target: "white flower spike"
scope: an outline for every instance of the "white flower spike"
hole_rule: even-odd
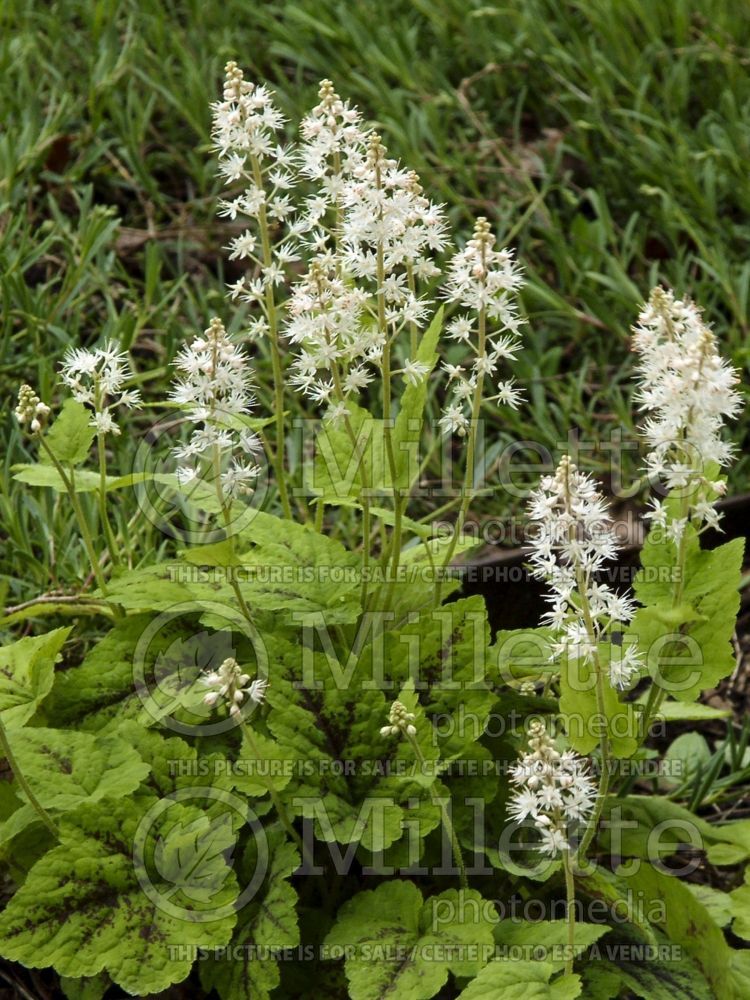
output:
[[[605,583],[597,580],[597,575],[616,554],[617,545],[606,503],[589,476],[578,471],[568,457],[563,457],[554,475],[543,478],[538,489],[532,493],[528,507],[528,515],[533,527],[530,559],[533,575],[549,583],[552,593],[546,598],[552,607],[541,619],[556,635],[552,658],[563,656],[592,662],[602,642],[610,641],[610,680],[613,686],[625,688],[642,663],[634,646],[618,647],[611,643],[611,635],[632,618],[636,606],[629,598],[619,595]]]
[[[40,434],[47,425],[50,412],[50,408],[42,402],[31,386],[24,384],[19,388],[18,402],[14,412],[18,422],[22,427],[27,428],[32,435]]]
[[[637,355],[638,400],[645,417],[641,429],[648,447],[646,466],[651,477],[669,490],[689,489],[691,518],[698,528],[704,524],[717,528],[719,517],[711,504],[724,490],[722,482],[709,482],[705,475],[705,466],[715,463],[723,467],[731,462],[735,448],[721,437],[725,420],[735,418],[742,409],[742,398],[735,388],[740,374],[720,357],[715,336],[696,305],[688,300],[677,299],[672,291],[656,287],[639,316],[633,335],[633,348]],[[655,500],[650,517],[678,543],[684,528],[684,518],[669,523],[661,501]]]
[[[206,463],[217,466],[222,495],[228,500],[252,492],[259,470],[255,457],[261,449],[259,439],[251,430],[242,427],[241,418],[248,413],[254,402],[251,390],[252,378],[249,360],[241,349],[230,340],[221,321],[214,317],[205,333],[183,348],[173,362],[180,375],[171,394],[171,399],[187,407],[187,420],[195,425],[189,440],[173,451],[180,464],[176,474],[182,484],[195,480]]]
[[[553,856],[570,849],[569,836],[571,829],[587,820],[593,809],[597,793],[596,786],[589,775],[587,762],[570,750],[558,752],[542,721],[535,721],[530,724],[528,742],[530,750],[510,769],[511,779],[515,787],[507,813],[518,823],[531,818],[541,836],[540,851]]]
[[[478,218],[473,236],[464,249],[455,254],[449,265],[443,293],[445,298],[470,312],[460,314],[448,324],[447,333],[449,337],[467,346],[472,352],[462,365],[444,365],[453,393],[439,421],[444,432],[465,436],[468,428],[477,391],[485,401],[517,408],[522,397],[514,382],[497,378],[501,360],[514,360],[520,345],[519,330],[522,322],[517,312],[516,297],[523,284],[521,271],[510,250],[495,250],[495,239],[486,218]],[[496,389],[485,395],[485,387],[488,382]]]

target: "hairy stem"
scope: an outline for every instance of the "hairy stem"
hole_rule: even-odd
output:
[[[0,718],[0,748],[10,767],[16,780],[42,821],[54,836],[58,836],[57,827],[47,812],[38,800],[17,761],[13,753],[4,724]]]
[[[677,575],[671,605],[673,610],[682,603],[685,581],[687,549],[686,544],[686,531],[683,531],[679,541],[676,564]],[[646,738],[652,721],[667,694],[666,690],[655,680],[653,680],[643,714],[642,739]],[[689,496],[682,496],[680,518],[687,518],[689,511]],[[679,631],[683,630],[685,626],[680,626]]]
[[[565,975],[572,975],[575,949],[575,886],[570,853],[567,849],[563,853],[562,860],[565,877],[566,893],[567,950],[565,964]]]
[[[106,584],[100,562],[95,549],[89,527],[75,489],[72,470],[70,477],[62,465],[48,445],[43,436],[39,436],[39,442],[49,457],[62,480],[74,511],[84,545],[86,549],[97,584],[102,593],[106,596]]]
[[[104,434],[97,433],[97,450],[100,480],[98,494],[100,517],[102,528],[106,538],[112,564],[116,567],[120,565],[120,557],[114,532],[108,515],[107,506],[106,467],[106,447]]]
[[[287,489],[284,456],[285,450],[285,436],[284,391],[283,374],[279,344],[278,319],[274,290],[271,282],[265,282],[265,299],[273,373],[276,438],[273,462],[283,513],[286,518],[291,519],[292,515]],[[273,259],[266,208],[264,203],[259,210],[259,225],[264,267],[271,267]],[[259,189],[263,189],[263,180],[261,168],[257,157],[251,156],[254,182]]]
[[[483,378],[477,372],[477,382],[474,388],[472,403],[471,422],[468,434],[466,460],[461,501],[449,547],[443,562],[443,570],[449,568],[465,524],[467,514],[472,501],[475,475],[475,456],[483,389]],[[483,307],[478,314],[478,358],[483,357],[486,347],[486,314]],[[442,579],[436,581],[436,603],[440,603],[442,595]]]
[[[267,790],[280,821],[287,832],[299,848],[305,865],[312,864],[312,860],[309,856],[307,846],[299,833],[295,828],[290,818],[285,806],[273,784],[271,777],[265,774],[260,778]],[[242,721],[240,727],[242,733],[256,759],[260,760],[260,753],[252,729],[246,722]]]
[[[435,778],[430,786],[430,793],[431,801],[440,809],[443,825],[448,834],[454,859],[454,863],[459,873],[460,887],[464,889],[468,888],[468,879],[465,864],[461,847],[451,819],[450,811],[445,799],[438,794],[435,788]],[[418,743],[413,736],[406,734],[407,739],[414,753],[417,762],[424,771],[427,767],[427,762]]]

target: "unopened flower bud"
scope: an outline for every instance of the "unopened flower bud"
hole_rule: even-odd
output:
[[[379,733],[383,736],[395,736],[401,734],[411,737],[416,736],[417,731],[413,723],[416,717],[414,713],[408,711],[401,701],[396,700],[392,704],[389,715],[389,725],[381,728]]]
[[[46,427],[50,411],[49,407],[42,402],[31,386],[24,384],[19,388],[18,402],[14,412],[20,426],[27,426],[32,434],[39,434]]]

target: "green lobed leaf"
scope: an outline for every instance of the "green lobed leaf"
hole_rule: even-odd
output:
[[[242,739],[242,755],[234,777],[234,787],[250,796],[262,796],[268,793],[270,785],[275,791],[281,791],[289,784],[295,772],[299,770],[300,760],[295,749],[277,741],[261,732],[251,722],[247,725],[253,726],[251,738],[244,731]]]
[[[71,627],[62,627],[39,636],[27,637],[6,645],[0,651],[0,715],[3,725],[10,727],[21,726],[33,716],[38,706],[49,693],[53,684],[55,662],[70,631]]]
[[[14,480],[33,486],[51,488],[60,493],[67,492],[67,487],[56,467],[41,461],[37,463],[21,463],[13,465],[11,469]],[[136,472],[121,476],[105,476],[105,491],[110,492],[146,482],[156,481],[168,486],[171,482],[170,477],[146,472]],[[99,473],[85,469],[77,469],[73,476],[73,488],[76,493],[85,493],[100,490],[101,480]]]
[[[274,679],[265,698],[271,710],[265,721],[273,741],[267,752],[284,764],[291,779],[283,789],[282,796],[290,813],[314,820],[315,837],[330,843],[361,844],[366,850],[376,852],[389,847],[402,837],[405,811],[413,807],[413,799],[426,798],[435,770],[428,776],[421,775],[408,744],[384,739],[378,731],[387,720],[388,704],[382,690],[372,683],[365,687],[366,673],[356,672],[356,665],[343,664],[341,676],[322,653],[314,653],[274,636],[266,637],[270,660],[274,663]],[[439,809],[428,806],[432,829],[439,823]],[[434,761],[438,751],[432,747],[427,758]],[[246,779],[237,778],[240,788]],[[424,732],[429,739],[429,725]]]
[[[325,939],[327,949],[347,949],[345,966],[351,1000],[379,1000],[388,995],[402,1000],[429,1000],[443,987],[450,971],[457,976],[474,976],[482,968],[492,950],[492,923],[486,916],[486,904],[475,890],[449,890],[424,902],[420,890],[410,881],[392,881],[381,884],[374,890],[359,893],[339,910],[336,923]]]
[[[721,931],[702,902],[693,895],[681,879],[658,870],[643,861],[635,871],[628,872],[627,882],[633,891],[639,893],[648,901],[662,901],[663,907],[660,919],[654,918],[653,922],[696,963],[708,981],[716,996],[730,1000],[735,996],[730,976],[731,951]]]
[[[221,952],[212,960],[201,965],[201,981],[206,992],[215,989],[223,1000],[268,1000],[280,981],[278,961],[268,952],[275,949],[294,948],[300,944],[297,908],[297,893],[288,880],[300,864],[300,854],[292,844],[280,844],[273,852],[266,880],[258,895],[240,911],[237,925],[229,947],[230,960]]]
[[[170,828],[167,836],[160,836],[156,842],[153,861],[155,870],[165,883],[177,889],[187,899],[194,903],[209,903],[221,889],[226,879],[225,853],[233,847],[235,840],[232,817],[227,813],[211,818],[203,812],[192,818],[179,822]]]
[[[703,848],[707,839],[718,834],[721,828],[712,826],[679,804],[665,797],[656,795],[632,795],[607,800],[602,811],[606,821],[600,834],[602,845],[611,848],[613,852],[627,857],[652,858],[662,859],[674,854],[681,844],[689,844],[698,849]]]
[[[601,984],[603,979],[612,987],[616,984],[616,992],[602,993],[594,992],[586,979],[586,989],[592,991],[582,994],[589,1000],[598,1000],[599,996],[620,997],[624,988],[628,991],[626,996],[636,996],[645,1000],[673,1000],[678,997],[682,1000],[717,1000],[717,996],[695,963],[684,957],[675,956],[670,953],[670,945],[662,940],[662,945],[666,953],[666,958],[660,958],[658,950],[645,951],[629,944],[625,945],[624,957],[609,961],[601,957],[597,963],[598,976],[593,979],[594,984]],[[721,1000],[741,1000],[741,995],[728,994]],[[627,957],[630,951],[632,958]]]
[[[637,637],[651,674],[663,677],[672,696],[680,702],[694,702],[703,690],[714,686],[734,669],[735,657],[731,642],[740,600],[739,589],[745,541],[739,537],[712,550],[701,550],[694,530],[688,526],[685,577],[679,608],[674,607],[675,592],[676,548],[671,542],[649,542],[650,534],[642,551],[642,569],[634,583],[636,597],[644,607],[638,610],[629,627],[629,632]]]
[[[497,924],[494,930],[494,937],[502,958],[508,953],[514,956],[519,953],[550,965],[553,971],[557,972],[564,968],[568,954],[568,928],[566,920],[534,921],[519,921],[505,918]],[[590,946],[610,930],[609,925],[604,923],[587,923],[577,920],[574,929],[574,958],[579,959]]]
[[[731,895],[705,884],[688,882],[687,885],[690,890],[706,909],[714,922],[720,927],[725,928],[730,924],[733,914],[733,905]]]
[[[745,883],[729,894],[729,909],[732,919],[732,930],[734,934],[745,940],[750,941],[750,867],[745,870]]]
[[[0,917],[0,955],[35,969],[51,965],[62,975],[73,978],[91,977],[106,971],[114,982],[129,993],[152,994],[186,978],[191,968],[194,947],[223,947],[230,940],[236,917],[230,907],[238,892],[233,870],[225,865],[222,884],[208,902],[197,903],[182,892],[179,884],[159,877],[158,872],[134,865],[134,840],[145,806],[159,801],[150,797],[86,805],[60,820],[60,843],[35,863]],[[168,838],[173,827],[179,831],[205,815],[196,806],[175,802],[155,820],[150,834]],[[149,884],[156,899],[149,898],[139,882],[139,876]],[[166,902],[180,908],[176,914],[167,908]]]
[[[658,944],[648,946],[629,940],[594,946],[594,951],[598,951],[595,961],[583,969],[584,989],[582,996],[587,1000],[614,1000],[624,995],[638,997],[644,1000],[718,1000],[719,995],[714,992],[696,964],[683,955],[676,954],[673,946],[660,936]],[[721,996],[721,1000],[742,1000],[741,995],[727,994]]]
[[[501,681],[505,682],[522,680],[526,678],[542,679],[546,680],[551,674],[558,672],[558,668],[550,659],[550,647],[553,637],[552,629],[545,627],[529,629],[502,630],[497,633],[494,647],[496,664]]]
[[[707,741],[703,735],[697,732],[682,733],[673,740],[665,752],[662,763],[663,771],[660,781],[668,787],[675,787],[692,778],[696,777],[709,763],[712,757],[712,753]]]
[[[611,848],[624,856],[645,858],[656,857],[664,858],[676,852],[680,844],[689,844],[698,849],[706,850],[707,861],[716,865],[734,865],[750,858],[750,821],[744,820],[721,824],[708,822],[678,803],[662,796],[652,795],[631,795],[606,801],[602,814],[609,825],[603,827],[599,837],[603,845]],[[616,830],[616,841],[612,834],[610,830]]]
[[[215,632],[200,626],[196,617],[185,613],[168,618],[152,629],[153,616],[147,614],[133,615],[118,623],[87,652],[81,664],[57,674],[45,708],[49,718],[62,725],[73,725],[91,731],[115,727],[124,719],[137,719],[142,725],[149,726],[182,707],[189,711],[192,722],[198,722],[208,714],[201,701],[206,689],[200,682],[201,671],[220,664],[225,657],[239,654],[234,636],[226,632]]]
[[[574,1000],[581,995],[581,981],[578,975],[563,976],[551,981],[554,971],[553,964],[543,961],[499,959],[491,962],[482,969],[477,977],[458,995],[458,1000],[549,1000]]]
[[[97,433],[91,422],[92,414],[85,405],[72,398],[68,398],[45,436],[46,443],[57,459],[64,465],[77,465],[83,462],[88,456],[91,445]],[[42,449],[41,456],[43,464],[49,463],[49,456]]]
[[[563,717],[571,746],[580,754],[588,754],[598,746],[602,731],[607,731],[614,754],[618,757],[630,757],[637,751],[640,741],[639,715],[630,702],[626,702],[609,681],[609,659],[610,647],[601,644],[599,651],[600,668],[603,674],[602,692],[604,719],[599,707],[595,665],[582,658],[578,659],[562,658],[560,665],[561,690],[560,710]]]
[[[366,410],[355,403],[347,403],[349,427],[342,423],[324,422],[316,436],[314,460],[307,470],[306,487],[314,493],[326,497],[326,502],[334,503],[337,498],[354,499],[361,497],[366,484],[371,500],[386,492],[386,478],[387,461],[382,421],[375,418]]]
[[[180,559],[130,571],[111,581],[107,597],[129,611],[168,610],[176,605],[194,603],[197,611],[207,603],[235,608],[238,600],[225,571],[230,564],[237,577],[243,596],[253,611],[284,613],[285,623],[297,625],[315,621],[322,615],[330,625],[355,622],[360,612],[360,556],[346,551],[343,544],[306,527],[257,511],[252,514],[248,527],[238,534],[234,548],[223,544],[208,546],[204,557],[202,548],[188,549]]]
[[[650,920],[651,916],[660,916],[661,908],[649,908],[644,900],[635,897],[629,888],[628,881],[606,868],[590,863],[585,876],[579,877],[578,890],[580,894],[597,901],[604,906],[607,918],[612,925],[626,921],[649,943],[655,943],[656,939]]]
[[[111,985],[111,981],[107,973],[101,973],[96,976],[78,979],[73,979],[61,976],[60,987],[67,1000],[101,1000]]]
[[[22,773],[30,783],[36,797],[43,807],[53,814],[70,811],[85,803],[97,802],[106,797],[115,798],[133,793],[149,773],[150,768],[128,742],[115,734],[96,736],[88,733],[40,728],[28,728],[12,732],[13,751]],[[33,806],[25,801],[0,828],[0,843],[7,841],[39,818]],[[25,800],[25,793],[19,788],[19,796]]]
[[[50,488],[59,493],[68,492],[64,481],[55,466],[41,463],[22,463],[12,466],[13,479],[27,485]],[[100,478],[97,472],[83,469],[76,472],[74,477],[73,486],[76,493],[94,492],[100,488]]]

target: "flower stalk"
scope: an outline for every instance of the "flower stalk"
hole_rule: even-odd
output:
[[[4,724],[0,717],[0,750],[7,761],[17,782],[22,789],[36,813],[55,838],[59,837],[56,825],[48,813],[38,800],[30,784],[27,780],[15,756]]]
[[[388,724],[380,729],[381,736],[386,737],[399,736],[405,738],[414,754],[416,765],[426,774],[429,766],[417,739],[417,729],[415,725],[416,715],[408,710],[402,702],[396,700],[392,704],[389,714]],[[435,776],[429,788],[430,800],[440,811],[443,827],[448,835],[455,865],[459,875],[461,889],[468,889],[468,879],[462,850],[452,820],[449,802],[441,796],[435,786],[437,778]]]

